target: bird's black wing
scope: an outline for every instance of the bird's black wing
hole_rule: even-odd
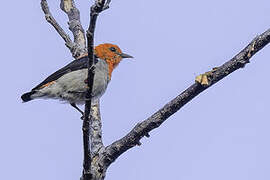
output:
[[[85,68],[87,68],[87,60],[88,60],[87,56],[86,56],[79,59],[73,61],[64,67],[55,72],[48,77],[42,82],[38,85],[32,89],[32,91],[36,90],[40,88],[48,83],[52,82],[56,80],[65,74],[69,72],[79,70]],[[97,60],[95,57],[95,61]]]

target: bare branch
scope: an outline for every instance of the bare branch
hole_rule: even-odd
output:
[[[199,94],[225,77],[236,70],[244,67],[249,61],[251,57],[265,46],[270,42],[270,28],[268,30],[259,36],[258,36],[246,47],[238,54],[229,61],[219,67],[215,68],[211,71],[202,75],[208,78],[206,83],[198,82],[196,77],[196,82],[162,108],[147,119],[137,124],[126,136],[106,147],[104,155],[106,157],[105,161],[108,166],[118,158],[122,154],[129,149],[137,145],[140,145],[140,140],[145,136],[149,136],[148,133],[159,126],[173,114]]]
[[[74,45],[68,34],[67,34],[57,22],[50,12],[48,4],[46,0],[41,0],[41,6],[43,11],[45,15],[46,20],[53,26],[58,33],[63,39],[65,42],[65,44],[70,50],[72,53],[72,49]]]
[[[87,39],[88,61],[88,71],[87,84],[89,88],[86,93],[85,111],[84,115],[83,130],[84,154],[84,160],[83,167],[82,180],[100,179],[100,174],[104,175],[99,172],[91,172],[99,169],[97,163],[93,167],[91,166],[93,155],[99,156],[98,152],[100,148],[104,147],[102,143],[101,136],[101,123],[100,116],[95,118],[94,114],[90,114],[90,108],[93,112],[98,111],[99,114],[99,102],[96,108],[93,104],[91,108],[91,102],[93,86],[95,72],[94,57],[94,34],[98,15],[103,11],[106,0],[96,0],[94,5],[91,7],[90,16],[90,22],[89,27],[87,31]],[[100,132],[100,139],[98,135],[95,134],[98,133]],[[89,134],[91,141],[89,144]],[[97,129],[94,128],[97,127]],[[108,3],[107,4],[108,7]]]
[[[70,31],[73,33],[75,46],[72,53],[73,55],[73,57],[77,58],[87,53],[86,42],[84,30],[81,24],[80,19],[80,13],[78,9],[76,8],[74,0],[61,0],[60,7],[68,16],[69,20],[68,24],[69,26]]]

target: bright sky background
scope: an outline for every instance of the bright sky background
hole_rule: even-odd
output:
[[[96,32],[96,43],[108,42],[117,44],[127,53],[133,55],[135,59],[123,61],[114,73],[106,94],[102,98],[101,110],[102,114],[104,142],[107,145],[125,135],[136,123],[145,119],[193,83],[196,75],[206,72],[230,59],[249,43],[255,36],[270,28],[270,0],[222,0],[187,1],[171,0],[164,1],[128,0],[112,0],[111,8],[99,17]],[[270,100],[269,72],[270,62],[270,45],[253,57],[250,64],[243,69],[232,74],[203,93],[174,115],[159,128],[150,133],[150,139],[143,139],[142,146],[133,148],[120,157],[108,170],[106,180],[149,180],[153,179],[206,180],[270,180],[269,114]],[[38,100],[22,104],[20,98],[21,94],[28,91],[49,75],[72,60],[71,55],[61,39],[55,31],[45,20],[38,0],[28,0],[26,1],[3,1],[0,13],[2,18],[1,25],[1,93],[0,150],[0,179],[45,180],[79,180],[82,168],[82,138],[80,114],[68,105],[51,100]],[[48,0],[49,4],[55,17],[67,30],[67,17],[59,8],[59,1]],[[88,27],[89,17],[89,8],[93,1],[77,0],[77,5],[81,12],[81,17],[84,27]]]

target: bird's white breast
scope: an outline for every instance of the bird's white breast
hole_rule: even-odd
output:
[[[44,98],[54,98],[63,100],[67,101],[71,103],[75,103],[79,104],[84,103],[85,99],[85,94],[87,90],[87,84],[85,83],[87,78],[87,70],[86,68],[84,69],[78,70],[66,73],[66,74],[62,76],[58,79],[51,85],[40,90],[39,91],[37,95]],[[108,66],[106,62],[103,60],[99,60],[96,66],[94,79],[93,90],[93,98],[92,100],[94,101],[100,98],[104,93],[106,89],[109,82],[108,70]]]

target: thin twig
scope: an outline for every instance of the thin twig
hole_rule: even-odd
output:
[[[65,44],[70,50],[72,53],[72,49],[74,45],[72,41],[69,36],[57,22],[50,12],[48,4],[46,0],[41,0],[41,6],[43,11],[45,15],[45,17],[47,21],[48,22],[53,26],[58,33],[63,39],[65,42]]]
[[[72,33],[73,33],[74,41],[75,45],[72,50],[73,57],[77,58],[87,53],[86,43],[84,30],[81,24],[80,19],[80,13],[78,9],[76,8],[74,0],[61,0],[60,7],[68,16],[69,21],[68,22],[69,28]]]
[[[90,114],[91,104],[92,93],[94,78],[95,65],[94,64],[94,35],[96,24],[97,18],[98,16],[103,10],[106,0],[97,0],[93,6],[91,7],[90,14],[90,22],[89,27],[87,31],[87,38],[88,60],[88,71],[87,84],[89,88],[88,89],[86,95],[85,109],[85,113],[83,125],[83,131],[84,153],[84,158],[82,179],[84,180],[88,180],[92,178],[92,176],[96,174],[91,172],[91,163],[92,159],[91,155],[91,151],[97,149],[95,145],[100,145],[100,141],[98,144],[95,140],[94,142],[95,136],[95,132],[93,126],[93,119],[94,117]],[[89,140],[90,139],[92,140],[89,144]],[[89,134],[91,137],[89,138]],[[99,106],[98,109],[99,111]]]
[[[236,70],[244,67],[249,61],[251,57],[265,46],[270,42],[270,28],[266,31],[259,36],[258,36],[246,47],[238,54],[229,61],[217,68],[215,68],[211,71],[204,74],[207,78],[207,83],[204,84],[196,82],[162,108],[147,119],[139,123],[125,136],[119,140],[106,147],[104,157],[105,155],[105,162],[108,166],[118,158],[118,157],[129,149],[137,145],[140,145],[140,140],[145,136],[149,136],[149,132],[158,127],[173,114],[176,112],[187,103],[191,101],[195,97],[208,88],[228,75]]]

